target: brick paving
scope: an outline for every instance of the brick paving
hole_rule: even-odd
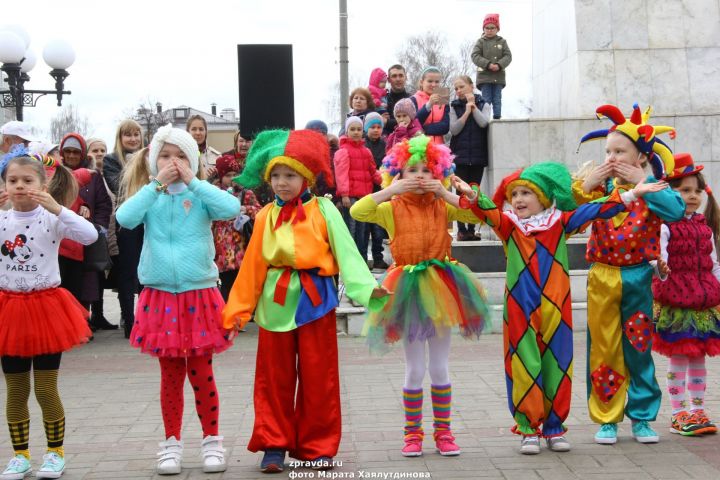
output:
[[[403,419],[401,405],[403,374],[402,350],[398,347],[383,357],[370,357],[362,338],[339,336],[343,417],[343,440],[336,460],[342,463],[324,477],[306,468],[290,469],[271,477],[258,472],[260,457],[245,450],[253,425],[252,390],[257,329],[253,323],[236,341],[235,346],[215,359],[216,378],[221,397],[221,434],[225,436],[229,467],[223,474],[202,474],[199,455],[200,427],[194,412],[191,388],[186,384],[186,404],[183,435],[186,446],[183,473],[173,477],[159,477],[154,474],[155,452],[163,434],[159,400],[159,371],[157,361],[130,348],[120,331],[99,332],[92,343],[64,355],[60,383],[67,416],[66,446],[68,466],[64,479],[139,479],[162,478],[193,479],[326,478],[394,478],[458,479],[462,478],[539,479],[705,479],[720,477],[720,436],[693,438],[668,433],[669,405],[666,395],[656,427],[662,439],[657,445],[641,445],[631,440],[629,422],[622,423],[617,446],[597,446],[592,440],[596,428],[588,420],[585,399],[585,333],[575,335],[575,385],[571,415],[567,422],[573,451],[561,454],[544,449],[539,456],[523,456],[518,453],[519,438],[511,434],[501,362],[501,335],[487,335],[477,343],[454,338],[450,362],[452,383],[454,387],[453,426],[463,455],[443,458],[433,451],[431,437],[426,440],[424,457],[404,458],[400,454]],[[31,396],[31,448],[36,469],[45,449],[39,408]],[[708,410],[720,414],[720,364],[709,359]],[[10,458],[11,448],[7,433],[0,435],[0,462]],[[664,390],[665,359],[657,355],[658,377]],[[109,319],[117,322],[116,302],[108,297]],[[426,428],[432,424],[430,402],[425,403]],[[4,398],[4,382],[0,382],[0,398]]]

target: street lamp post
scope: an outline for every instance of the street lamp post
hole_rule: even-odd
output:
[[[29,49],[30,39],[28,34],[22,27],[16,26],[0,27],[0,69],[7,75],[5,81],[9,88],[0,90],[0,104],[4,107],[15,107],[16,120],[23,121],[23,107],[34,107],[40,97],[50,94],[55,94],[57,98],[57,105],[61,106],[62,96],[72,94],[64,88],[64,81],[69,74],[67,70],[75,60],[75,54],[73,48],[66,42],[62,40],[56,40],[47,44],[43,52],[43,59],[52,69],[49,73],[55,81],[55,90],[41,90],[25,89],[25,83],[30,80],[28,72],[32,70],[36,63],[36,56],[33,50]]]

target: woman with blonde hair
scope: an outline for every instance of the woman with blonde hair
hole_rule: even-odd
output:
[[[121,322],[124,326],[126,339],[128,338],[134,322],[134,306],[135,296],[139,291],[140,286],[137,276],[137,268],[142,247],[143,231],[142,225],[130,230],[116,225],[115,234],[118,251],[117,256],[112,256],[113,266],[111,277],[115,280],[121,312]],[[120,186],[120,182],[128,166],[136,152],[143,148],[142,128],[135,120],[127,119],[121,122],[117,130],[113,151],[104,158],[103,165],[103,175],[111,192],[117,196]],[[117,197],[116,206],[120,206],[123,200]]]

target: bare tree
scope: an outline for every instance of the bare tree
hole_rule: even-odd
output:
[[[65,134],[72,132],[78,133],[85,137],[87,136],[89,123],[87,116],[81,115],[76,107],[72,105],[66,105],[60,110],[56,116],[51,119],[50,126],[50,132],[53,143],[59,143]]]
[[[145,144],[149,144],[155,132],[162,126],[171,121],[171,110],[162,111],[162,103],[149,97],[144,100],[140,102],[137,109],[129,115],[130,117],[139,123],[144,130]]]
[[[446,38],[443,34],[436,32],[428,32],[420,35],[408,37],[403,46],[397,53],[398,63],[405,67],[408,80],[408,87],[415,89],[418,85],[422,71],[429,66],[435,66],[442,72],[445,85],[449,85],[452,79],[459,75],[469,75],[473,70],[470,56],[473,46],[472,41],[464,41],[459,50],[458,55],[450,55]]]

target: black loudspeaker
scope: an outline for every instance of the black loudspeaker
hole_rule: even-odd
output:
[[[255,44],[251,45],[238,45],[239,120],[242,137],[250,136],[254,138],[257,133],[269,128],[281,128],[294,129],[294,95],[292,45],[282,45]]]

